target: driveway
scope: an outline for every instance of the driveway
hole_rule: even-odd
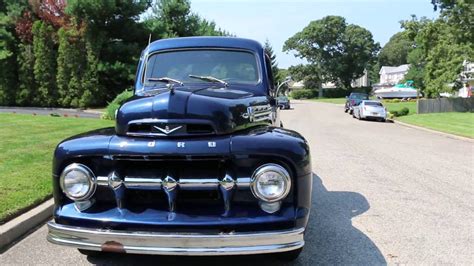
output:
[[[473,264],[474,190],[474,143],[455,139],[390,123],[381,123],[356,120],[343,112],[343,107],[334,104],[297,101],[293,103],[294,109],[282,111],[284,125],[305,135],[311,146],[314,176],[313,193],[313,206],[306,238],[306,246],[298,261],[292,265],[338,264],[378,265],[383,264]],[[203,263],[233,265],[281,265],[268,256],[202,258],[125,255],[106,255],[98,257],[83,256],[73,249],[52,245],[45,240],[47,231],[45,225],[0,256],[3,264],[156,264],[166,265]]]

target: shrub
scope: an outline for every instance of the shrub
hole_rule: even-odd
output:
[[[302,90],[298,90],[292,91],[290,96],[294,99],[306,99],[313,98],[317,96],[317,92],[313,90],[307,89],[300,89]]]
[[[118,95],[116,97],[113,101],[109,103],[104,114],[102,115],[102,119],[105,119],[114,120],[116,111],[126,100],[133,96],[133,91],[127,90],[124,91]]]
[[[409,109],[406,107],[404,107],[400,110],[396,111],[392,111],[390,112],[394,117],[398,117],[405,116],[409,114]]]
[[[407,107],[403,107],[399,112],[399,116],[405,116],[409,114],[409,109]]]

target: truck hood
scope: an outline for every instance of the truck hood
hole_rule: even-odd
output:
[[[237,88],[207,87],[203,88],[189,87],[179,87],[171,91],[166,89],[158,93],[133,97],[119,108],[116,118],[116,131],[118,135],[153,137],[169,137],[213,135],[227,134],[261,124],[272,124],[271,109],[268,97],[254,94],[248,91]]]

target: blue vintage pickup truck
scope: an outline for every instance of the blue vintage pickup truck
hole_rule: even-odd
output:
[[[303,248],[305,231],[311,206],[312,175],[309,148],[305,139],[298,133],[281,127],[270,61],[260,44],[252,40],[228,37],[192,37],[160,40],[149,44],[141,55],[137,70],[134,96],[121,106],[116,113],[116,126],[89,132],[66,139],[56,147],[53,164],[54,220],[48,223],[48,240],[53,243],[78,248],[81,253],[112,252],[171,255],[222,255],[276,253],[283,259],[295,259]]]

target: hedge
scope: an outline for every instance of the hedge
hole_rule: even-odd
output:
[[[302,89],[298,90],[295,90],[291,92],[290,96],[294,99],[308,99],[313,98],[317,96],[317,91],[309,89]]]
[[[118,95],[116,97],[113,101],[109,103],[104,114],[102,115],[102,119],[105,119],[114,120],[116,111],[126,100],[133,96],[133,91],[129,90],[124,91]]]

